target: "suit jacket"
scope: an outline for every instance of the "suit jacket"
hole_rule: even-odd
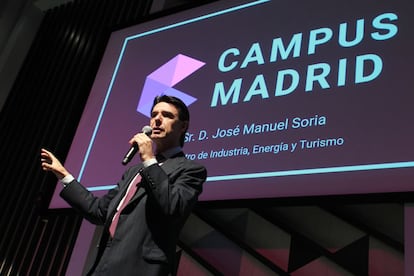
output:
[[[180,153],[164,161],[162,166],[155,164],[145,168],[141,164],[133,166],[125,172],[115,188],[109,191],[105,196],[98,198],[91,193],[75,180],[67,185],[61,192],[61,197],[82,214],[86,219],[95,224],[104,225],[104,230],[99,245],[96,260],[89,273],[91,275],[115,275],[119,276],[136,275],[173,275],[175,264],[175,251],[180,231],[189,215],[198,198],[207,175],[206,169],[202,166],[185,158],[184,153]],[[138,171],[141,175],[142,179],[135,195],[121,213],[114,237],[110,239],[108,229],[120,201],[123,197],[129,184]]]

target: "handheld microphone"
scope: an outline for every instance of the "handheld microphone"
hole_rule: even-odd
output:
[[[122,164],[125,165],[131,161],[133,157],[139,149],[137,144],[135,143],[134,143],[129,150],[125,155],[124,159],[122,160]],[[144,133],[148,136],[150,136],[152,132],[152,128],[149,126],[145,126],[142,128],[142,132]]]

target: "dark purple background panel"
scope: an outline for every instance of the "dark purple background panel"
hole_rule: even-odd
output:
[[[203,67],[173,87],[198,99],[190,105],[191,119],[189,133],[195,138],[186,143],[184,150],[207,167],[209,174],[201,200],[366,193],[412,191],[414,147],[410,146],[414,138],[414,131],[411,124],[414,113],[412,106],[414,96],[412,92],[413,82],[411,67],[414,63],[412,29],[413,4],[409,1],[378,1],[371,3],[356,1],[336,2],[320,0],[311,2],[295,1],[283,2],[271,1],[221,14],[213,13],[255,1],[224,1],[115,32],[109,42],[81,121],[65,164],[87,187],[96,187],[116,184],[125,169],[121,164],[122,157],[129,148],[127,141],[149,121],[146,117],[135,111],[147,76],[176,55],[182,54],[207,63]],[[364,83],[354,83],[356,57],[373,54],[382,60],[382,70],[376,78]],[[302,33],[302,42],[299,56],[270,62],[270,55],[273,39],[281,38],[286,48],[296,33]],[[239,100],[235,103],[211,105],[216,84],[222,82],[227,92],[235,80],[243,78]],[[375,17],[385,13],[397,14],[398,20],[385,22],[398,28],[396,35],[384,40],[375,40],[370,35],[378,30],[371,25]],[[286,96],[275,96],[277,73],[288,69],[295,70],[299,76],[298,87]],[[305,91],[308,67],[315,64],[327,64],[331,71],[326,79],[330,87],[324,89],[316,82],[312,91]],[[356,21],[364,18],[363,40],[353,47],[341,47],[338,42],[340,23],[348,23],[347,40],[355,38]],[[315,54],[307,54],[311,32],[322,28],[332,29],[333,35],[329,42],[316,46]],[[238,67],[228,72],[222,72],[217,68],[220,57],[228,48],[238,48],[240,56],[229,56],[226,62],[239,61]],[[301,140],[323,140],[329,138],[342,139],[343,145],[329,147],[301,148]],[[245,133],[251,124],[261,125],[288,122],[286,126],[277,131]],[[293,128],[294,118],[324,118],[323,123],[303,128]],[[344,86],[337,86],[338,63],[340,59],[348,60]],[[289,147],[285,151],[253,154],[254,145]],[[213,158],[212,152],[235,151],[249,151],[249,155]],[[250,61],[244,69],[240,66],[256,42],[260,51],[249,54],[251,61],[263,56],[264,63]],[[241,128],[240,134],[213,139],[216,131]],[[338,168],[336,172],[320,174],[320,168]],[[51,207],[64,207],[56,196],[52,201]],[[394,169],[380,166],[407,161]],[[275,176],[281,172],[291,172],[295,176]],[[249,90],[253,96],[248,101],[243,101]],[[264,81],[258,84],[253,81],[261,75]],[[365,74],[371,72],[368,61]],[[208,139],[197,139],[206,133]],[[292,152],[292,143],[297,143],[296,149]],[[344,172],[354,165],[356,170]],[[269,97],[263,98],[265,88]],[[379,30],[383,35],[388,30]],[[136,157],[131,163],[140,161]],[[373,165],[379,167],[357,167]]]

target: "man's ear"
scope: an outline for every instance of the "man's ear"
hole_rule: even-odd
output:
[[[182,123],[182,130],[184,134],[188,129],[189,125],[189,122],[187,121],[182,121],[183,125]]]

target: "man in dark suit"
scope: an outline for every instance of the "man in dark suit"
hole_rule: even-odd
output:
[[[41,149],[41,161],[42,169],[46,171],[52,171],[65,186],[61,193],[61,197],[82,214],[86,219],[95,224],[104,225],[104,229],[100,242],[96,259],[88,275],[117,275],[121,276],[134,275],[174,275],[176,266],[175,254],[178,237],[183,226],[197,200],[207,176],[206,170],[203,166],[185,158],[182,148],[189,123],[189,113],[185,104],[180,99],[164,95],[155,98],[151,113],[150,125],[153,131],[149,138],[145,133],[138,133],[128,142],[132,145],[137,143],[139,156],[142,162],[126,170],[116,187],[100,198],[96,197],[86,189],[66,170],[58,159],[51,152]],[[134,179],[138,179],[138,185],[132,199],[126,199],[127,190],[135,188]],[[125,200],[126,206],[121,205]],[[117,225],[113,222],[118,220]]]

